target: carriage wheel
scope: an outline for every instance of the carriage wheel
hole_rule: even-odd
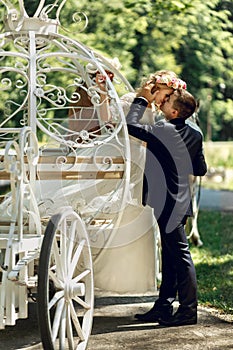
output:
[[[92,325],[94,302],[92,259],[87,233],[84,225],[79,216],[70,208],[66,208],[62,212],[51,217],[46,229],[40,255],[38,277],[38,315],[41,337],[44,349],[48,350],[61,349],[63,350],[68,349],[85,350],[86,348]]]

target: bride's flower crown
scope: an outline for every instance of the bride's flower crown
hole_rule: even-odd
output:
[[[174,89],[181,89],[179,88],[186,89],[187,87],[187,86],[186,82],[174,76],[172,76],[168,74],[165,74],[161,75],[155,75],[156,83],[161,84],[165,84],[169,87],[173,88]]]

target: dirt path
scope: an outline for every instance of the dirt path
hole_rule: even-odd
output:
[[[188,326],[169,328],[164,328],[156,324],[145,324],[135,321],[133,317],[134,313],[147,311],[153,304],[154,296],[138,297],[126,296],[128,297],[101,297],[96,300],[95,314],[94,318],[93,331],[89,343],[88,350],[175,350],[173,349],[186,350],[204,350],[208,349],[213,350],[233,349],[233,316],[222,316],[215,313],[209,309],[198,307],[198,324],[193,326]],[[38,328],[36,313],[36,304],[31,304],[29,308],[29,318],[25,320],[19,320],[16,326],[10,327],[0,331],[0,350],[17,350],[21,349],[34,350],[42,350]]]
[[[100,306],[96,309],[96,316],[94,320],[93,334],[90,339],[89,350],[103,350],[108,349],[119,350],[123,349],[132,350],[159,350],[190,349],[194,350],[199,349],[209,349],[213,350],[218,349],[233,349],[233,317],[228,316],[222,317],[209,309],[198,307],[198,324],[193,326],[178,327],[168,328],[162,327],[157,324],[145,324],[136,322],[132,316],[139,311],[147,311],[153,304],[151,297],[146,299],[141,304],[137,298],[126,299],[119,299],[119,304]],[[115,299],[116,304],[118,299]]]

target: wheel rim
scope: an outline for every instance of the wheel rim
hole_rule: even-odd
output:
[[[42,341],[44,345],[50,343],[53,349],[75,349],[82,350],[86,348],[92,325],[93,313],[93,298],[94,300],[92,262],[88,238],[85,227],[77,214],[69,211],[60,215],[57,223],[53,224],[53,235],[49,256],[47,256],[47,278],[45,278],[46,297],[47,303],[45,302],[44,308],[47,326],[47,330],[42,335]],[[46,246],[46,236],[51,239],[51,229],[48,229],[45,235],[43,245]]]

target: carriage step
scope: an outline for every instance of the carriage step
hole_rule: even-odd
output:
[[[27,266],[28,264],[34,260],[39,258],[39,249],[36,249],[32,251],[28,251],[26,255],[21,259],[20,259],[14,267],[9,273],[8,275],[8,279],[12,281],[16,281],[20,284],[24,284],[23,285],[27,284],[27,278],[23,278],[21,281],[19,275],[21,270]]]

